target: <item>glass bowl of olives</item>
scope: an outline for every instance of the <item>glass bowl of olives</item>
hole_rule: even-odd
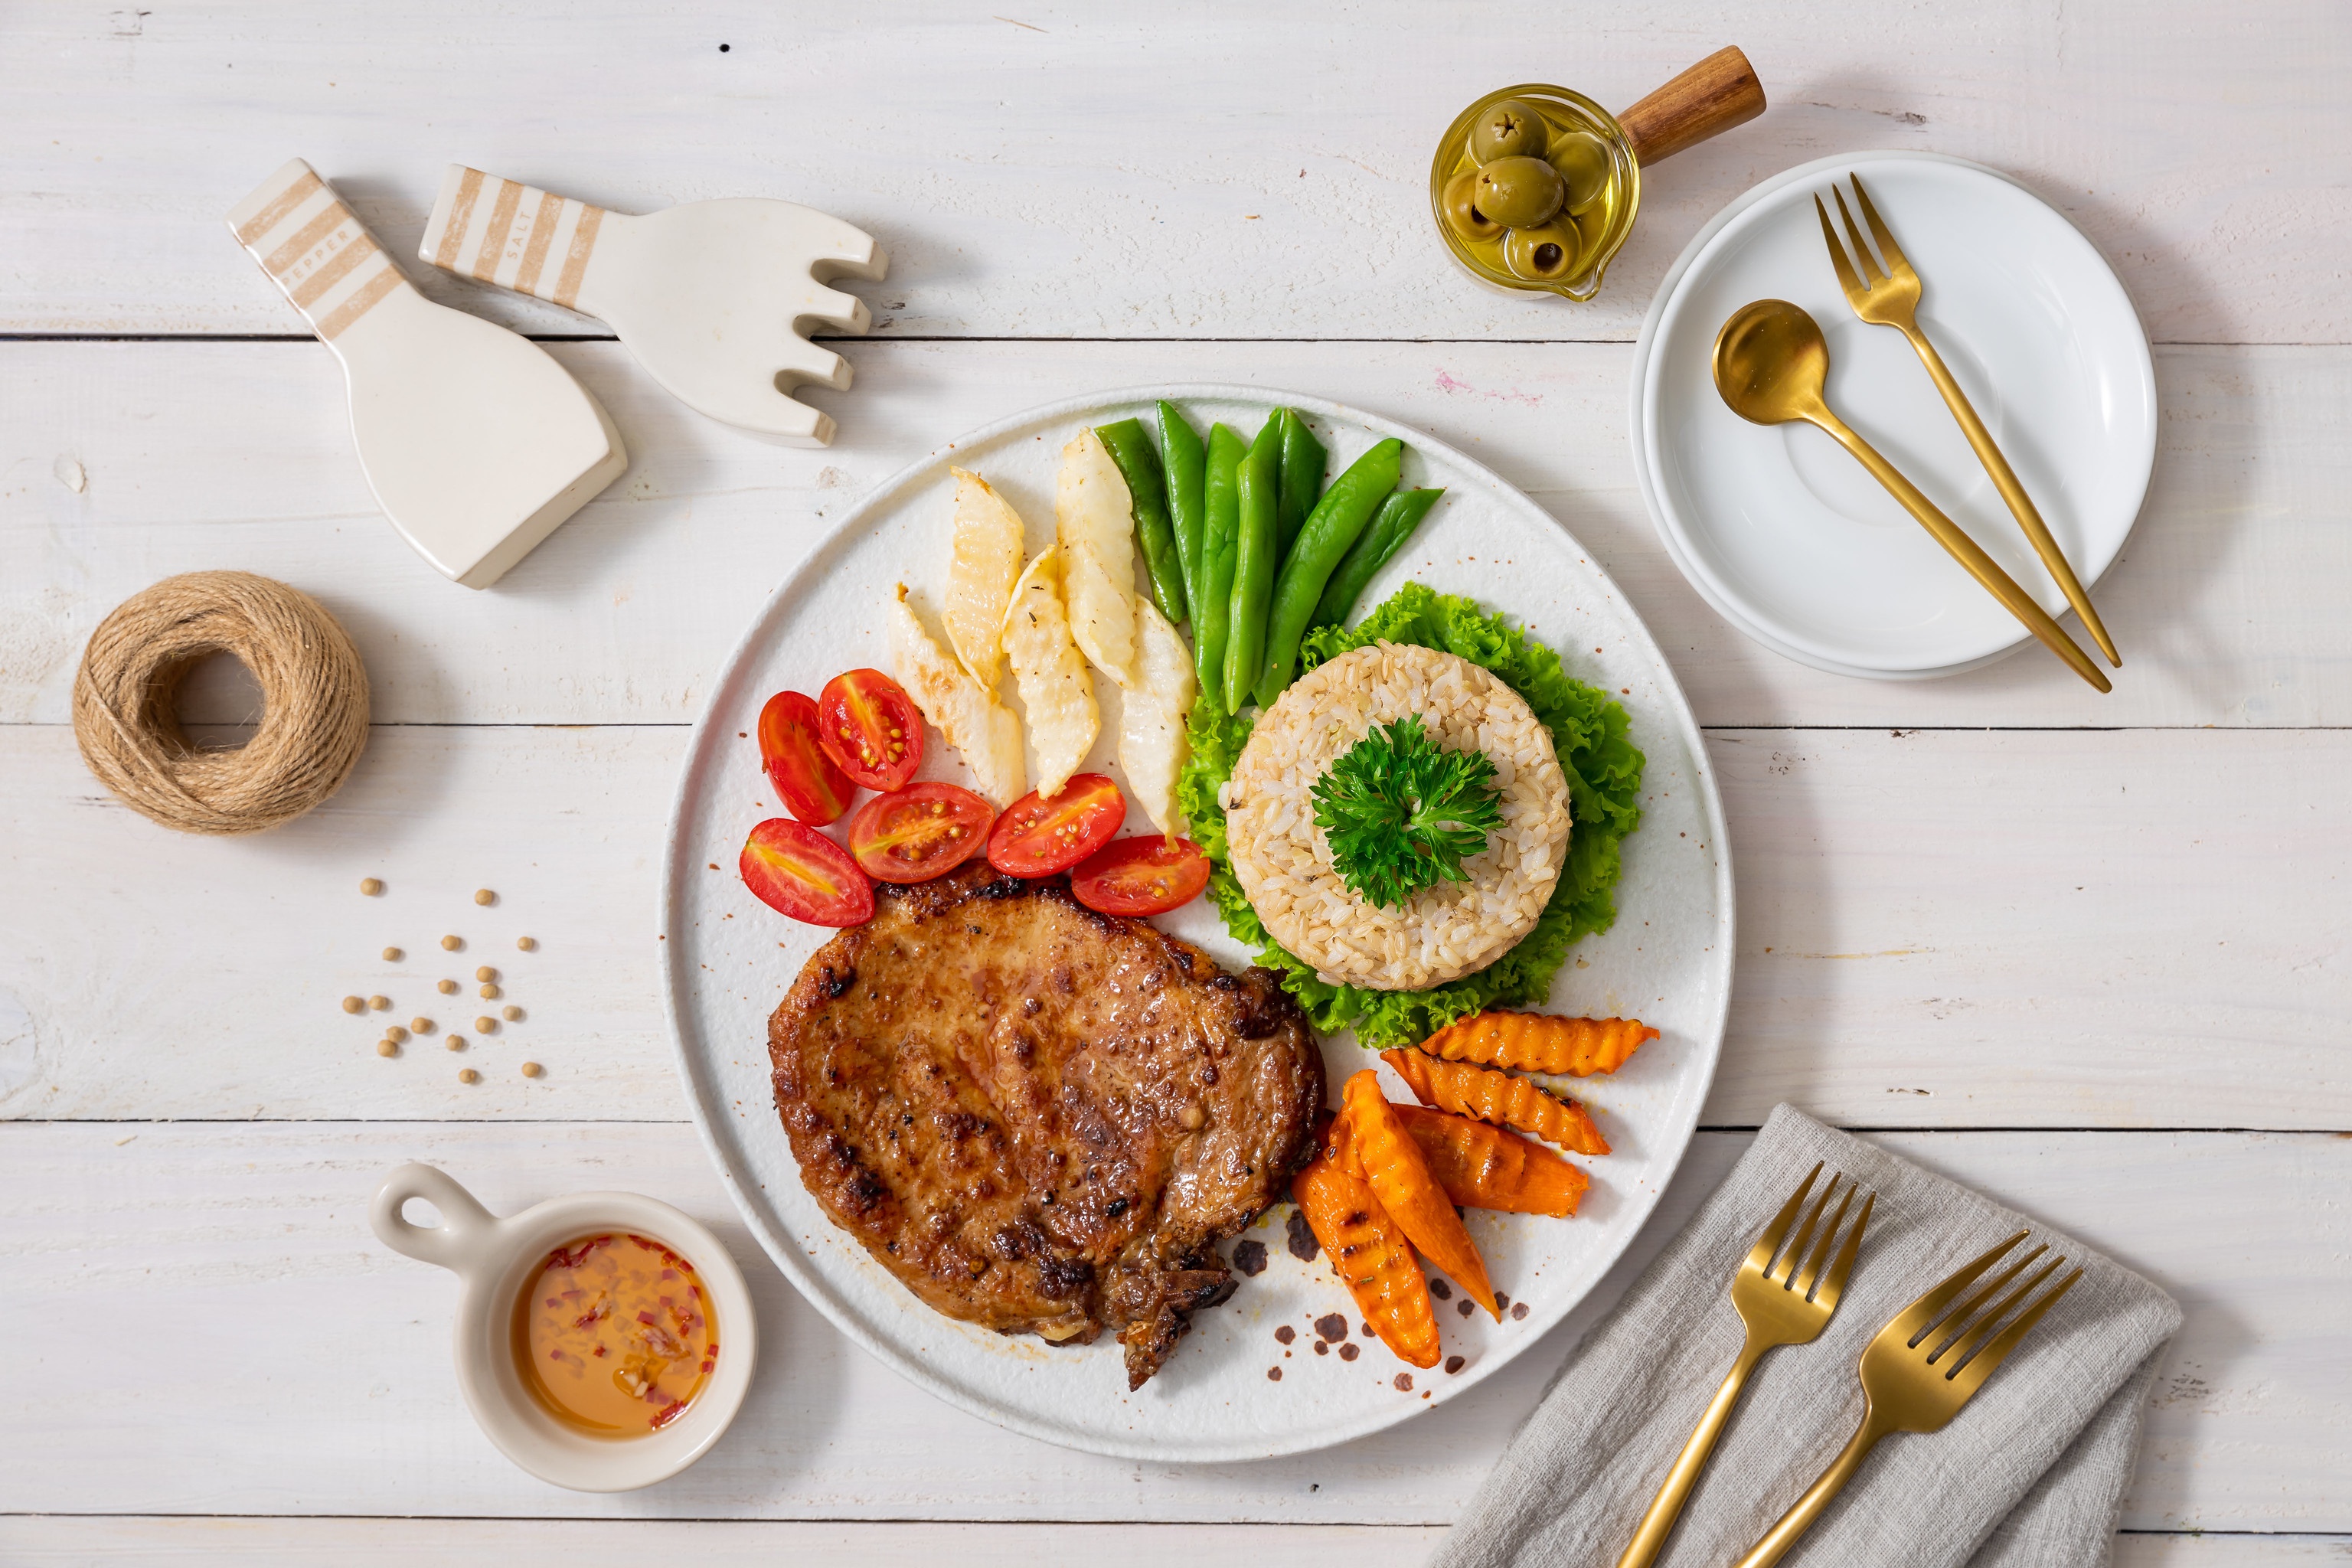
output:
[[[1432,163],[1431,194],[1438,227],[1456,259],[1481,279],[1507,289],[1548,291],[1582,301],[1598,292],[1607,265],[1625,241],[1639,197],[1640,168],[1615,118],[1591,100],[1565,88],[1528,83],[1481,98],[1454,121]]]

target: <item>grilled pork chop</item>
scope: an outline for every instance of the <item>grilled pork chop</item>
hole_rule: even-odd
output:
[[[928,884],[878,887],[875,918],[842,933],[811,958],[769,1024],[775,1099],[804,1184],[830,1216],[926,1303],[950,1317],[1060,1342],[1087,1342],[1108,1327],[1122,1340],[1131,1390],[1158,1371],[1197,1310],[1223,1301],[1234,1285],[1212,1249],[1286,1191],[1291,1173],[1308,1158],[1325,1090],[1322,1059],[1302,1014],[1265,969],[1227,975],[1204,952],[1139,921],[1098,914],[1076,902],[1064,878],[1019,881],[978,862]]]

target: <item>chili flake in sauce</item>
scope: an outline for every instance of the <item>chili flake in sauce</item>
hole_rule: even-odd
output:
[[[711,1306],[693,1265],[656,1239],[625,1233],[586,1236],[552,1250],[516,1302],[511,1345],[531,1394],[566,1425],[593,1435],[620,1438],[663,1428],[682,1415],[709,1383],[719,1347]]]

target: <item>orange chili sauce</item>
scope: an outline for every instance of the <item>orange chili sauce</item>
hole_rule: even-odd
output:
[[[583,1237],[551,1252],[517,1298],[511,1325],[511,1347],[526,1385],[540,1405],[567,1426],[598,1436],[630,1437],[662,1428],[681,1415],[709,1383],[719,1347],[712,1307],[693,1266],[658,1240],[623,1232]]]

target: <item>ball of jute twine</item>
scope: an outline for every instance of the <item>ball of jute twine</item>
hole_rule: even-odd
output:
[[[167,828],[199,834],[235,835],[268,829],[304,814],[335,792],[351,772],[368,739],[369,706],[365,670],[348,634],[317,600],[282,583],[241,571],[190,573],[165,579],[121,604],[100,624],[86,648],[73,690],[73,721],[80,752],[96,776],[122,802]],[[214,653],[227,653],[247,666],[261,689],[266,710],[248,742],[234,749],[201,747],[184,732],[174,709],[179,684],[196,664]]]

